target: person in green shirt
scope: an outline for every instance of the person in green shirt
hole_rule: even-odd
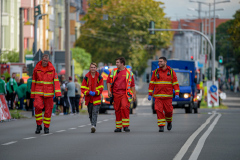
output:
[[[11,105],[10,109],[12,109],[15,107],[13,105],[16,93],[15,92],[18,87],[17,83],[15,79],[16,77],[16,73],[12,73],[12,79],[11,77],[8,83],[8,88],[7,86],[10,95]]]
[[[6,95],[7,91],[6,93],[5,81],[4,82],[3,78],[6,79],[5,78],[3,75],[0,80],[0,94],[5,94]]]
[[[26,94],[27,104],[26,110],[32,109],[33,113],[32,111],[32,116],[34,116],[33,100],[34,99],[30,98],[31,92],[32,81],[32,77],[30,77],[27,81],[27,90]]]
[[[16,93],[20,102],[20,106],[19,109],[23,109],[24,98],[26,97],[27,88],[27,84],[22,84],[16,89]]]

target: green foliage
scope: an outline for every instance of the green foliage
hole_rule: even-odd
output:
[[[99,0],[91,0],[91,4],[87,14],[84,16],[85,24],[81,28],[81,35],[76,42],[76,46],[86,49],[87,52],[91,53],[93,61],[97,63],[100,62],[115,64],[115,59],[120,56],[125,57],[128,63],[133,66],[133,70],[138,70],[140,74],[146,65],[147,61],[153,55],[147,54],[146,45],[154,45],[156,49],[169,46],[172,38],[172,32],[158,32],[154,35],[149,35],[148,29],[150,20],[155,21],[155,28],[170,28],[170,20],[164,17],[163,7],[159,6],[163,3],[152,0],[113,0],[104,0],[102,8],[95,4],[100,4]],[[108,19],[102,19],[107,15]]]
[[[75,59],[76,62],[80,64],[80,66],[84,69],[88,69],[90,65],[91,61],[91,54],[87,53],[84,49],[77,47],[75,48],[73,48],[71,49],[72,53],[72,58]]]
[[[223,63],[225,67],[229,69],[232,68],[234,69],[233,72],[235,74],[240,72],[240,45],[239,47],[240,39],[240,10],[239,10],[235,13],[234,18],[236,19],[230,20],[220,25],[219,25],[216,31],[217,32],[216,37],[216,60],[218,60],[219,55],[223,56]]]
[[[19,62],[19,52],[18,52],[14,50],[15,51],[3,51],[2,55],[1,56],[0,62]]]
[[[24,54],[27,55],[33,55],[32,50],[25,49]]]

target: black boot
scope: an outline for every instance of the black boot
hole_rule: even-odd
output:
[[[121,132],[123,131],[119,128],[117,128],[113,131],[116,132]]]
[[[49,128],[44,127],[44,134],[49,134]]]
[[[124,127],[124,131],[126,132],[130,132],[130,129],[128,127]]]
[[[37,125],[37,127],[35,133],[36,134],[40,134],[41,130],[42,130],[42,126],[41,125]]]
[[[170,131],[172,128],[172,123],[171,122],[167,124],[167,129]]]
[[[164,126],[160,126],[159,128],[159,132],[164,132]]]

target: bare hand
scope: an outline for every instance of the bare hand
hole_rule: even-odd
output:
[[[112,97],[112,93],[109,91],[108,92],[108,96],[111,97]]]
[[[136,99],[136,95],[133,95],[133,100],[135,103]]]

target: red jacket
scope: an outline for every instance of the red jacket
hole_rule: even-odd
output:
[[[179,95],[179,86],[176,74],[173,69],[172,69],[168,66],[167,67],[164,71],[162,68],[159,68],[153,71],[153,72],[149,86],[149,95],[153,96],[155,98],[168,99],[172,99],[173,97],[173,88],[175,91],[175,95]],[[159,73],[159,79],[158,76],[157,76]],[[171,69],[172,71],[172,73],[171,74]],[[154,90],[154,95],[153,93]]]
[[[34,69],[33,74],[32,81],[31,94],[31,98],[35,98],[35,94],[36,95],[47,97],[54,97],[54,90],[55,92],[55,96],[57,97],[61,96],[61,92],[59,83],[58,76],[56,72],[54,67],[51,62],[48,62],[47,68],[46,71],[42,70],[42,61],[39,61]]]
[[[101,96],[103,89],[104,85],[103,87],[103,79],[101,75],[100,75],[97,71],[95,75],[96,79],[95,77],[95,82],[91,82],[91,74],[89,71],[84,78],[81,86],[81,91],[85,96],[85,104],[87,105],[89,104],[91,95],[89,95],[90,90],[95,92],[95,96],[93,96],[93,103],[94,107],[96,105],[100,105],[101,103]],[[92,83],[94,83],[94,87],[92,89]]]

